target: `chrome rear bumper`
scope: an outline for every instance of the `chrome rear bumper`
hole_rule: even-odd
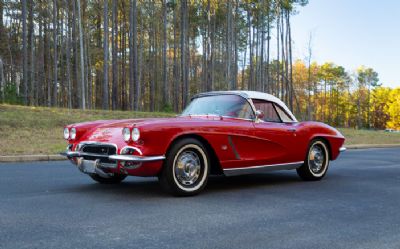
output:
[[[339,150],[339,152],[343,152],[347,150],[345,147],[340,147]]]

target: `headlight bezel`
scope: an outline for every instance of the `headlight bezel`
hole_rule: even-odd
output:
[[[139,128],[135,127],[132,129],[131,136],[132,140],[135,142],[137,142],[140,138],[140,132]]]
[[[65,129],[64,127],[63,136],[65,140],[69,140],[70,138],[70,132],[69,128],[66,127]]]
[[[129,142],[131,139],[131,132],[129,128],[125,127],[126,128],[123,128],[122,132],[123,138],[125,142]]]

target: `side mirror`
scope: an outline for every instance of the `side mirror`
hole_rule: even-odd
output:
[[[259,110],[256,110],[255,115],[256,115],[256,119],[262,120],[264,117],[265,116],[263,111]]]

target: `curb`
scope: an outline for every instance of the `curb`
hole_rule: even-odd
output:
[[[18,155],[14,156],[0,156],[0,163],[5,162],[24,162],[43,161],[56,161],[67,160],[64,156],[58,155]]]
[[[44,161],[62,161],[67,160],[64,156],[58,155],[17,155],[13,156],[0,156],[0,163],[11,162],[25,162]],[[400,144],[360,144],[358,145],[345,145],[345,147],[349,150],[361,149],[382,148],[391,148],[400,147]]]
[[[400,144],[360,144],[356,145],[344,145],[346,148],[351,150],[356,149],[363,149],[380,148],[391,148],[400,147]]]

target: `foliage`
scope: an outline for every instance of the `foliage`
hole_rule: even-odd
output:
[[[23,102],[22,97],[18,96],[17,92],[17,88],[15,84],[8,84],[5,86],[4,93],[5,98],[4,101],[5,103],[21,105]]]
[[[354,75],[350,75],[344,68],[333,63],[326,63],[319,65],[315,63],[311,64],[311,82],[308,81],[309,75],[309,68],[301,61],[299,60],[294,63],[293,70],[293,82],[298,100],[298,116],[304,120],[318,120],[339,127],[345,127],[383,129],[388,128],[400,130],[399,116],[400,110],[400,88],[394,89],[380,86],[379,82],[378,75],[372,68],[360,67]]]
[[[387,124],[388,128],[400,130],[400,88],[397,88],[391,91],[390,90],[388,103],[386,106],[386,110],[389,116],[389,121],[388,119]]]

